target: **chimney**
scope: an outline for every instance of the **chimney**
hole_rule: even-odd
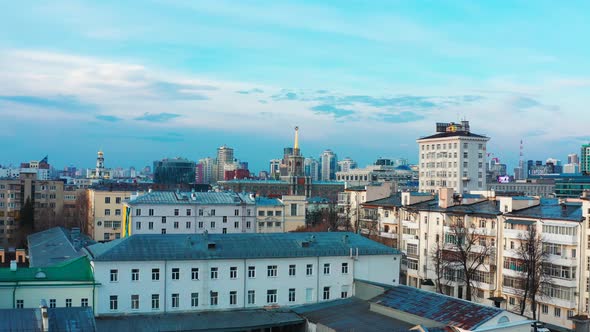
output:
[[[48,309],[47,304],[45,299],[42,299],[40,303],[40,308],[42,320],[42,331],[44,332],[48,332],[49,330],[49,324]]]
[[[17,271],[17,261],[15,260],[11,260],[10,263],[10,271],[14,271],[13,272]]]
[[[438,204],[440,208],[446,208],[450,207],[454,205],[453,196],[454,198],[454,189],[452,188],[440,188],[439,191],[439,200]]]

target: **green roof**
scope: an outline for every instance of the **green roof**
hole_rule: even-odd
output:
[[[26,268],[18,267],[16,271],[11,271],[10,268],[0,268],[0,282],[7,282],[40,281],[84,281],[91,282],[94,280],[92,270],[87,256],[83,256],[49,267],[44,267]]]
[[[357,234],[345,232],[327,232],[305,233],[293,232],[295,233],[259,233],[251,234],[247,233],[229,234],[138,234],[103,244],[98,244],[88,247],[95,261],[143,261],[166,260],[248,259],[256,258],[316,257],[321,256],[349,256],[351,248],[360,255],[394,255],[401,254],[398,250],[376,242]]]

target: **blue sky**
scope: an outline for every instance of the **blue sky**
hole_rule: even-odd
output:
[[[226,144],[235,148],[237,157],[249,161],[255,171],[267,168],[267,160],[280,156],[283,147],[292,143],[292,127],[299,126],[303,154],[316,157],[327,147],[364,165],[379,157],[405,157],[417,161],[416,138],[433,133],[435,123],[470,119],[472,131],[492,137],[488,150],[513,166],[518,157],[519,140],[524,139],[526,159],[566,158],[567,153],[579,152],[579,145],[589,140],[587,124],[590,119],[590,45],[586,40],[590,32],[590,2],[516,1],[201,1],[12,1],[1,4],[0,16],[0,164],[39,159],[48,154],[53,165],[92,166],[99,147],[105,151],[107,166],[142,166],[165,157],[183,156],[192,159],[214,156],[216,147]]]

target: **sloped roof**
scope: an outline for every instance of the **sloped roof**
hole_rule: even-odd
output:
[[[402,206],[401,197],[401,193],[396,193],[384,198],[371,201],[368,201],[362,204],[364,206],[369,206],[390,207],[398,207]]]
[[[16,271],[11,271],[10,268],[0,268],[0,282],[45,281],[80,281],[93,282],[93,276],[89,260],[85,255],[66,262],[47,267],[32,267],[26,268],[18,267]]]
[[[575,203],[570,202],[562,204],[559,204],[558,200],[554,199],[542,199],[539,205],[507,213],[506,216],[521,217],[525,217],[539,219],[547,219],[562,220],[577,221],[579,222],[583,220],[582,213],[582,203],[573,202]]]
[[[271,198],[259,196],[260,197],[256,197],[256,205],[259,206],[284,206],[284,204],[277,198]]]
[[[471,330],[483,324],[504,311],[498,308],[487,306],[432,292],[422,290],[412,287],[399,285],[391,288],[383,294],[372,299],[371,302],[438,322],[463,329]]]
[[[462,131],[458,131],[454,132],[447,132],[439,133],[432,135],[424,137],[419,138],[418,141],[428,139],[444,138],[453,137],[466,137],[479,138],[490,139],[487,137],[482,135],[474,134],[470,132]]]
[[[138,261],[161,260],[196,260],[219,259],[272,258],[326,256],[348,256],[351,248],[358,248],[360,255],[390,255],[399,254],[398,250],[376,242],[357,234],[346,232],[295,233],[282,233],[250,234],[246,233],[230,234],[136,234],[129,237],[105,243],[96,244],[87,248],[96,261]],[[302,242],[307,242],[309,246],[303,246]]]
[[[135,205],[146,204],[150,205],[155,204],[172,204],[176,205],[181,204],[185,204],[228,205],[245,203],[246,204],[255,204],[253,199],[248,194],[231,192],[186,192],[164,191],[154,191],[141,195],[134,199],[129,201],[129,205]]]
[[[83,234],[72,235],[72,232],[62,227],[54,227],[43,231],[32,234],[27,237],[30,267],[44,267],[53,265],[79,257],[86,255],[81,249],[86,245],[97,243]]]

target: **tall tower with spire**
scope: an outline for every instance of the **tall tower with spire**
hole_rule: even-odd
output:
[[[294,145],[292,151],[292,153],[286,156],[286,163],[288,171],[288,176],[304,176],[304,157],[301,155],[299,147],[298,127],[295,127],[295,134]]]
[[[97,156],[96,166],[95,175],[96,178],[103,178],[104,174],[104,154],[101,149],[100,151],[99,149]]]

